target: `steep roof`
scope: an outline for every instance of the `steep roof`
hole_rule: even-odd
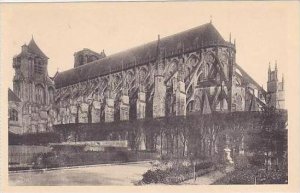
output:
[[[8,101],[21,102],[20,98],[9,88],[8,91]]]
[[[122,63],[124,69],[156,60],[157,48],[157,41],[153,41],[146,44],[126,50],[113,55],[108,56],[102,59],[94,61],[76,68],[71,69],[60,73],[54,79],[56,87],[58,88],[66,86],[90,79],[108,74],[112,72],[120,71],[122,67]],[[180,53],[183,49],[186,51],[190,51],[194,49],[204,45],[219,44],[227,44],[227,43],[216,29],[211,23],[208,23],[164,38],[160,39],[160,47],[165,50],[164,56],[167,57],[172,56]]]
[[[31,53],[33,53],[45,58],[48,59],[48,58],[37,45],[33,38],[32,38],[28,45],[28,51]]]

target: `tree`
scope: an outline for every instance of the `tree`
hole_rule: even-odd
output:
[[[259,157],[262,157],[265,163],[265,169],[267,170],[271,169],[272,163],[275,159],[276,164],[274,165],[278,166],[279,162],[283,162],[283,157],[287,149],[287,129],[286,131],[287,125],[287,116],[286,111],[278,110],[273,107],[265,107],[261,113],[257,124],[254,129],[248,132],[249,136],[248,141],[248,147],[255,155],[254,159],[259,159]]]

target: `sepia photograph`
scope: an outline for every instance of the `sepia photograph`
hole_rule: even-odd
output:
[[[1,125],[1,155],[2,177],[10,188],[49,186],[113,186],[121,187],[132,186],[137,188],[150,187],[192,187],[194,191],[202,191],[196,185],[209,185],[223,189],[220,185],[232,185],[281,187],[299,187],[299,176],[295,172],[299,166],[299,143],[299,129],[293,118],[299,116],[299,9],[299,2],[198,2],[106,2],[48,3],[0,3],[0,51],[2,92]]]

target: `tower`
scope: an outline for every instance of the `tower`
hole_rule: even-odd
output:
[[[24,102],[37,103],[41,105],[48,105],[53,102],[54,92],[54,83],[48,75],[47,64],[48,66],[48,58],[40,49],[35,42],[33,37],[28,45],[24,44],[22,47],[22,52],[13,58],[13,67],[15,71],[15,74],[13,82],[13,90],[16,95]]]
[[[282,74],[282,80],[280,83],[278,79],[278,74],[277,61],[275,61],[275,68],[272,72],[271,67],[269,62],[269,66],[268,73],[267,92],[268,96],[266,101],[268,106],[270,107],[272,106],[276,108],[277,109],[284,109],[285,107],[285,97],[284,78]]]
[[[74,68],[81,66],[94,61],[97,60],[107,57],[103,49],[101,53],[98,53],[86,48],[85,48],[82,50],[74,53]]]
[[[23,104],[23,128],[25,132],[35,132],[44,131],[49,130],[47,120],[48,118],[47,113],[49,112],[49,108],[54,101],[54,95],[55,89],[53,80],[48,76],[48,72],[47,68],[48,64],[48,58],[37,45],[32,36],[32,38],[28,45],[24,44],[22,47],[21,53],[17,55],[13,58],[13,67],[15,71],[13,82],[13,91],[21,100]]]

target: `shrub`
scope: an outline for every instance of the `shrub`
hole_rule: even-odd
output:
[[[273,170],[267,171],[259,168],[255,166],[249,166],[251,167],[239,168],[239,169],[227,174],[226,176],[216,181],[214,184],[254,184],[256,179],[256,184],[283,184],[287,183],[288,179],[287,175],[287,171],[283,171],[283,170],[279,171]]]
[[[170,172],[169,170],[165,170],[157,169],[153,171],[152,170],[148,170],[147,172],[143,174],[143,178],[142,181],[147,184],[154,183],[163,183],[165,180],[167,176]]]
[[[197,171],[209,168],[213,166],[213,163],[209,161],[204,162],[198,163],[197,163],[195,167],[195,171],[197,172]]]
[[[193,178],[194,174],[193,173],[194,167],[195,166],[191,165],[184,164],[184,161],[180,160],[182,161],[176,161],[162,162],[160,166],[158,166],[158,169],[153,170],[149,170],[145,173],[143,175],[142,182],[146,184],[155,183],[173,184],[177,184],[183,181]],[[206,161],[205,162],[201,162],[196,165],[196,176],[200,176],[214,169],[213,164],[212,162]]]

